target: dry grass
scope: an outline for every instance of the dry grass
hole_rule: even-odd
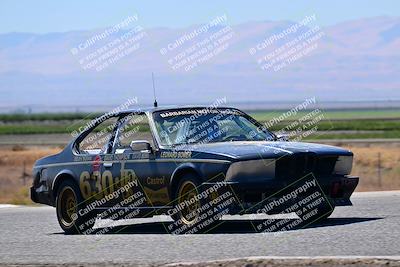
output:
[[[400,143],[394,144],[363,144],[356,146],[349,146],[348,148],[354,152],[354,161],[352,174],[360,176],[360,182],[357,191],[395,190],[400,189]]]
[[[394,190],[400,189],[400,144],[362,144],[346,146],[355,153],[354,164],[352,174],[360,176],[360,183],[356,191]],[[47,155],[54,154],[61,150],[57,147],[30,147],[15,146],[7,148],[0,148],[0,203],[23,204],[32,204],[29,195],[29,188],[32,182],[31,171],[33,163],[38,159]],[[24,183],[24,164],[25,166],[26,178]],[[380,153],[380,162],[377,158]],[[380,171],[378,166],[381,166]]]
[[[31,173],[34,162],[41,157],[59,152],[60,148],[39,148],[35,147],[27,148],[19,146],[12,146],[14,147],[0,149],[0,203],[23,204],[32,204],[29,194],[29,188],[32,183]],[[23,169],[25,164],[25,170]],[[25,175],[25,182],[24,178]]]

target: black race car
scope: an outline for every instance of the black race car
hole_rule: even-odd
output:
[[[55,206],[60,227],[67,233],[93,233],[93,226],[97,218],[126,219],[166,214],[171,216],[176,221],[169,229],[175,233],[200,231],[216,223],[224,214],[238,214],[296,212],[300,218],[308,222],[327,218],[338,205],[351,205],[350,197],[358,182],[358,177],[350,176],[353,158],[352,151],[331,146],[308,143],[283,141],[261,124],[240,110],[231,108],[187,107],[159,108],[111,112],[88,122],[84,121],[74,134],[75,138],[58,154],[40,159],[34,164],[31,197],[34,202]]]

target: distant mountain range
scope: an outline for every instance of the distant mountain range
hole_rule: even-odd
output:
[[[349,100],[387,100],[400,99],[400,17],[375,17],[345,22],[332,26],[320,28],[323,36],[314,42],[316,47],[279,71],[263,70],[257,61],[263,56],[273,52],[313,29],[318,22],[301,27],[296,33],[290,33],[268,45],[266,49],[257,50],[254,56],[248,50],[256,48],[271,36],[277,36],[297,23],[287,21],[257,21],[227,27],[223,24],[213,27],[206,33],[196,34],[204,25],[195,25],[187,28],[173,29],[169,28],[125,29],[102,38],[106,29],[43,34],[17,33],[0,34],[0,110],[14,109],[19,106],[77,107],[118,104],[131,97],[137,97],[140,104],[151,104],[153,95],[151,72],[155,72],[158,99],[160,103],[206,103],[225,96],[228,102],[300,101],[313,96],[322,101]],[[183,67],[175,71],[169,63],[177,54],[189,61],[206,46],[205,38],[213,38],[212,43],[225,35],[226,41],[220,39],[221,45],[207,51],[216,55],[204,59],[193,69],[185,71]],[[106,53],[130,40],[131,44],[120,50],[127,54],[100,71],[83,69],[79,61],[92,62],[96,59],[100,61],[106,58]],[[190,55],[182,56],[183,51],[195,46],[197,50]],[[160,52],[163,48],[168,52],[165,56]],[[281,53],[288,53],[292,47],[287,48]],[[108,50],[104,50],[104,45],[108,45]],[[102,52],[94,52],[103,47]],[[197,35],[190,37],[193,32]]]

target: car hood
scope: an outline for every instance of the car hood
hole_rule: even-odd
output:
[[[193,146],[190,150],[200,153],[219,154],[217,155],[226,156],[232,158],[246,158],[273,157],[271,158],[300,153],[314,153],[318,155],[353,155],[351,151],[341,148],[333,146],[312,143],[298,142],[263,141],[254,141],[240,142],[237,141],[233,142],[227,142],[215,143],[201,144]]]

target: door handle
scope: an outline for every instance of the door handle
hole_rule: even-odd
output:
[[[104,166],[105,168],[109,168],[112,167],[113,163],[114,162],[104,162]]]

